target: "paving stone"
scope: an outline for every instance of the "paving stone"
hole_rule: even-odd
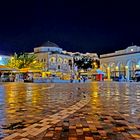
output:
[[[140,139],[140,101],[139,103],[140,83],[134,83],[96,82],[93,83],[77,84],[57,84],[56,83],[57,87],[47,90],[43,89],[43,93],[41,89],[46,87],[46,85],[42,85],[42,87],[34,86],[33,87],[32,95],[33,93],[37,96],[34,107],[28,104],[28,105],[25,104],[26,108],[20,109],[16,112],[12,104],[9,104],[7,110],[9,112],[8,116],[12,115],[11,119],[9,116],[9,123],[11,120],[15,121],[14,118],[18,116],[18,122],[20,119],[20,115],[26,112],[25,118],[26,121],[22,123],[29,126],[21,131],[18,128],[15,138],[19,138],[22,139],[26,138],[32,140],[72,140],[136,140]],[[25,93],[21,91],[25,88],[23,85],[18,85],[22,87],[15,92],[21,92],[22,96],[23,97],[19,100],[23,99]],[[86,99],[81,96],[80,97],[78,91],[87,93]],[[42,92],[42,95],[46,94],[47,96],[42,98],[39,93],[34,92],[37,90]],[[11,95],[11,91],[6,90],[7,95]],[[48,103],[42,102],[43,98],[45,98]],[[79,87],[79,91],[75,88]],[[5,137],[5,139],[9,137]],[[22,110],[22,112],[19,111]]]

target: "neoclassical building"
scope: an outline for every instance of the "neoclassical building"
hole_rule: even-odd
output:
[[[73,57],[67,54],[65,54],[63,53],[63,49],[61,48],[56,44],[48,41],[48,42],[43,45],[40,47],[34,48],[34,53],[37,57],[37,61],[43,62],[45,65],[44,70],[46,70],[54,72],[72,72],[73,70]]]
[[[136,46],[131,46],[123,50],[116,51],[113,53],[106,54],[100,55],[100,65],[101,69],[105,72],[108,79],[112,78],[119,77],[119,75],[121,75],[125,76],[127,80],[131,80],[134,76],[135,78],[135,71],[136,69],[140,69],[140,47]]]

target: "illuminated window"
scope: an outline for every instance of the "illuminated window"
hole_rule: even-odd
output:
[[[51,62],[53,62],[53,60],[55,59],[51,58]]]
[[[65,64],[69,62],[68,61],[67,59],[64,59],[64,62]]]
[[[58,60],[58,62],[62,63],[63,59],[62,61],[62,58],[59,57]]]
[[[51,63],[55,63],[55,59],[56,61],[55,57],[51,57],[49,60]]]

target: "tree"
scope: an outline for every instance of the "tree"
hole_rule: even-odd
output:
[[[84,69],[85,70],[89,68],[92,68],[91,61],[92,60],[85,57],[80,58],[82,59],[74,59],[74,61],[75,65],[79,68],[77,69]]]
[[[36,58],[34,54],[24,53],[19,56],[20,63],[20,67],[18,68],[29,68],[32,63],[35,63],[33,62],[37,59]]]
[[[76,56],[76,58],[74,58],[74,64],[78,67],[79,71],[81,69],[85,70],[93,68],[99,68],[99,60],[95,60],[87,56],[81,56],[83,57],[78,57],[78,60]]]
[[[19,68],[20,66],[20,62],[21,64],[20,60],[20,56],[19,55],[15,53],[14,56],[10,57],[12,58],[8,60],[6,65],[9,67],[14,68]]]
[[[7,66],[11,67],[12,68],[19,68],[17,69],[25,68],[38,69],[42,69],[44,68],[44,64],[41,62],[37,62],[36,60],[36,56],[34,54],[24,53],[17,54],[15,53],[13,57],[8,61]]]

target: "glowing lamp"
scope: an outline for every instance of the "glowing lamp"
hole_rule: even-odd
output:
[[[140,66],[138,65],[136,65],[136,68],[140,68]]]
[[[128,66],[125,66],[126,69],[128,69]]]

